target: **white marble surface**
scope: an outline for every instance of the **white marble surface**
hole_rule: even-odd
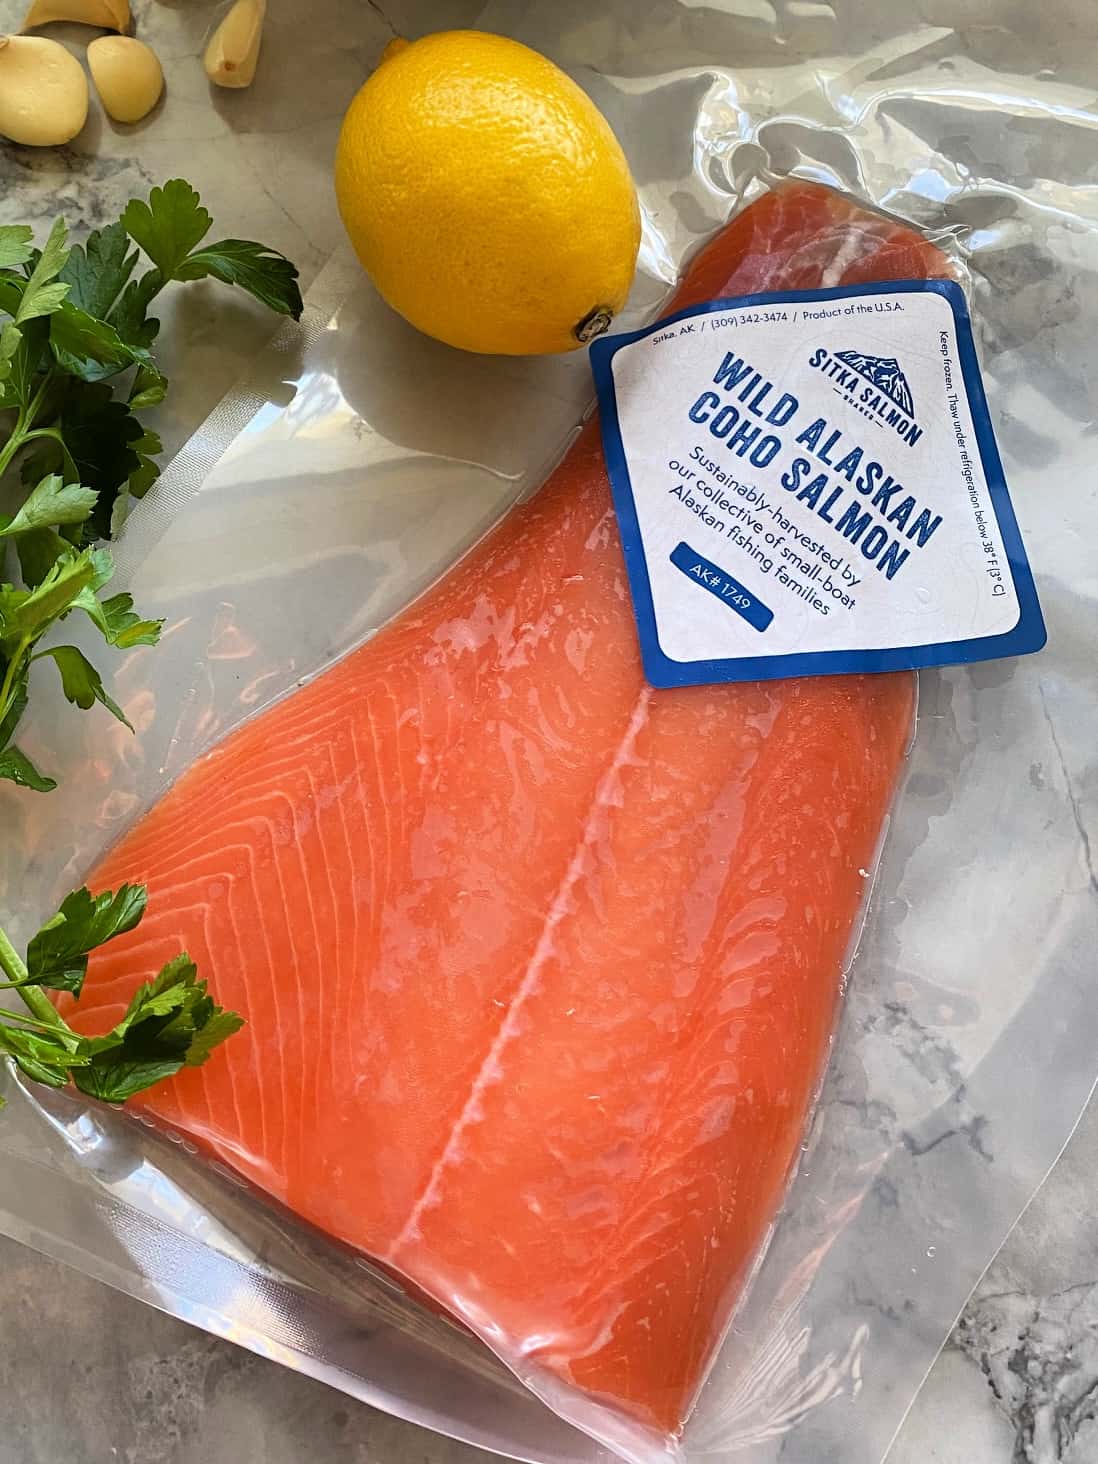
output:
[[[94,109],[87,129],[70,149],[42,152],[0,146],[0,221],[45,220],[62,211],[79,230],[113,218],[127,198],[170,176],[184,175],[198,187],[221,232],[262,239],[294,257],[306,286],[341,237],[328,179],[335,132],[347,102],[395,28],[408,33],[471,20],[479,0],[343,0],[273,1],[257,85],[245,93],[211,94],[197,58],[216,8],[202,0],[136,0],[137,32],[156,44],[168,77],[167,97],[154,115],[138,127],[115,126]],[[0,1243],[6,1302],[0,1336],[0,1464],[234,1464],[385,1460],[448,1464],[485,1456],[370,1411],[320,1386],[195,1331],[5,1241]],[[1091,1223],[1098,1168],[1098,1110],[1091,1110],[1053,1174],[994,1262],[915,1402],[889,1456],[889,1464],[1089,1464],[1098,1458],[1098,1231]],[[167,314],[162,354],[175,389],[160,425],[171,451],[217,402],[272,327],[268,316],[222,289],[198,286]],[[22,4],[0,0],[0,29],[18,19]],[[54,28],[78,49],[83,35],[73,28]]]

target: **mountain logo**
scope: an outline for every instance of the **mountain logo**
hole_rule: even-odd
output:
[[[817,369],[827,378],[832,389],[861,414],[885,429],[891,430],[909,446],[914,446],[924,434],[916,420],[913,394],[904,372],[896,358],[874,355],[849,349],[833,353],[823,347],[817,347],[809,356],[809,365]]]
[[[908,418],[914,418],[914,404],[908,382],[896,358],[871,355],[849,350],[835,353],[837,359],[850,366],[893,402]]]

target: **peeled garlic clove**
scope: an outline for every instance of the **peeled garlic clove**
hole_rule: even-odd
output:
[[[131,19],[129,0],[33,0],[23,23],[23,31],[55,21],[71,21],[124,32],[129,27]]]
[[[212,82],[222,87],[243,88],[251,84],[255,73],[266,10],[266,0],[235,0],[234,4],[215,31],[207,47],[204,58],[206,74]]]
[[[58,42],[43,38],[24,36],[0,36],[0,134],[19,144],[35,146],[59,145],[70,141],[85,125],[88,107],[88,87],[85,74],[79,62]]]
[[[103,106],[111,118],[121,123],[135,123],[143,119],[155,106],[163,91],[163,72],[157,56],[146,44],[132,37],[111,36],[95,39],[87,48],[88,65]]]

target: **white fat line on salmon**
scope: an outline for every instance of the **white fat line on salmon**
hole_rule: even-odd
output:
[[[847,268],[863,250],[863,235],[859,230],[852,229],[841,234],[839,246],[832,261],[822,273],[821,284],[824,288],[832,288],[838,285],[842,279]]]
[[[638,736],[648,719],[652,690],[645,685],[641,691],[620,744],[599,783],[579,841],[547,915],[536,946],[506,1014],[473,1083],[468,1098],[454,1124],[442,1154],[435,1163],[422,1194],[412,1207],[407,1220],[383,1258],[394,1262],[402,1246],[417,1236],[420,1218],[437,1201],[443,1174],[460,1156],[461,1141],[466,1127],[482,1118],[481,1100],[486,1090],[501,1078],[501,1056],[509,1044],[522,1033],[521,1016],[523,1007],[538,989],[542,971],[552,954],[554,934],[571,907],[571,895],[586,870],[587,856],[598,832],[604,812],[620,803],[618,783],[620,772],[631,761]]]

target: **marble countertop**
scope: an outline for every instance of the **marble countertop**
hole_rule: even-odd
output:
[[[214,1464],[382,1461],[446,1464],[491,1457],[388,1417],[111,1291],[7,1240],[0,1240],[6,1303],[0,1338],[0,1388],[5,1399],[0,1464]],[[211,95],[197,59],[216,7],[205,0],[135,0],[137,31],[157,45],[169,81],[165,100],[153,117],[137,127],[115,126],[97,114],[71,149],[38,151],[0,146],[0,221],[47,220],[62,211],[79,232],[115,216],[126,198],[181,173],[198,187],[220,230],[265,240],[296,259],[306,286],[342,237],[328,182],[334,137],[345,106],[391,35],[470,22],[481,6],[472,0],[309,0],[309,25],[299,25],[302,7],[272,6],[258,79],[250,92]],[[1089,1464],[1098,1457],[1098,1230],[1084,1222],[1093,1207],[1098,1160],[1098,1106],[1091,1107],[1058,1164],[990,1267],[922,1388],[890,1452],[888,1464]],[[174,390],[160,425],[169,454],[217,403],[270,329],[270,320],[248,303],[196,291],[167,317],[161,353]],[[0,0],[0,32],[21,15],[23,4]]]
[[[5,1325],[0,1331],[0,1385],[5,1401],[0,1464],[296,1464],[307,1457],[319,1464],[491,1464],[493,1456],[381,1414],[312,1381],[175,1320],[2,1238],[0,1264],[5,1280]],[[924,1384],[888,1456],[886,1464],[1092,1464],[1098,1456],[1098,1233],[1084,1218],[1092,1212],[1098,1160],[1098,1104],[1092,1104],[1059,1162],[990,1267]]]

